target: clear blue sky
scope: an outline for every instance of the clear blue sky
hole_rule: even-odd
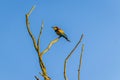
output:
[[[81,74],[81,80],[120,80],[120,0],[46,0],[48,1],[42,0],[1,0],[0,3],[0,80],[35,80],[34,75],[38,76],[42,79],[38,72],[41,72],[39,67],[37,54],[33,46],[32,40],[28,34],[25,23],[25,15],[33,5],[37,3],[36,8],[33,12],[30,17],[31,26],[31,30],[36,38],[37,38],[42,19],[44,21],[45,25],[41,39],[41,50],[44,50],[46,48],[50,41],[57,37],[57,36],[51,27],[56,25],[63,29],[66,33],[71,41],[71,43],[67,42],[66,40],[61,38],[59,42],[52,46],[49,52],[44,55],[43,59],[47,68],[49,76],[54,80],[64,80],[63,75],[63,66],[64,60],[68,54],[77,42],[83,32],[85,36],[82,43],[86,44],[85,45],[85,49],[83,58],[83,62]],[[81,44],[72,56],[68,62],[67,71],[68,76],[70,80],[77,80],[77,74],[79,58],[79,54],[81,50]]]

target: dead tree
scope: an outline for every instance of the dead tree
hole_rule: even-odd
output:
[[[29,17],[34,9],[35,9],[35,6],[33,6],[30,11],[26,14],[26,24],[27,30],[29,34],[29,35],[31,38],[33,42],[34,47],[38,55],[39,63],[40,67],[42,72],[40,73],[42,77],[43,75],[44,80],[50,80],[52,79],[48,76],[47,72],[46,67],[42,59],[43,55],[47,52],[49,51],[49,50],[52,46],[54,44],[59,41],[59,39],[60,37],[57,38],[51,41],[46,49],[41,52],[40,47],[40,38],[42,34],[42,31],[44,27],[44,23],[42,21],[42,23],[39,34],[37,41],[36,40],[33,35],[30,29],[30,26]],[[83,38],[83,33],[80,38],[80,39],[76,45],[66,58],[64,62],[64,79],[67,80],[68,80],[66,72],[66,69],[67,63],[69,59],[75,50],[81,42]],[[84,45],[82,45],[81,55],[80,58],[78,72],[78,80],[80,80],[80,70],[82,62],[82,56],[84,49]],[[35,78],[36,80],[40,80],[36,75]]]

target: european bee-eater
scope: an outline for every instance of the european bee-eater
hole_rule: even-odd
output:
[[[70,41],[67,36],[62,29],[61,29],[56,26],[52,27],[58,36],[59,35],[60,37],[64,37],[67,41]]]

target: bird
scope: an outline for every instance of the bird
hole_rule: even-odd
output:
[[[70,42],[70,41],[64,31],[57,26],[53,26],[55,27],[52,27],[54,31],[55,31],[58,36],[59,34],[59,37],[63,37],[64,38],[68,41]]]

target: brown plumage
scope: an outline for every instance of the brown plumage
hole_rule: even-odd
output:
[[[58,36],[59,35],[60,37],[64,37],[67,41],[70,41],[67,36],[62,29],[61,29],[56,26],[52,27]]]

